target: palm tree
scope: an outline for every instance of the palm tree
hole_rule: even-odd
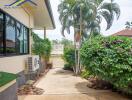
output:
[[[128,20],[125,25],[126,25],[126,29],[132,29],[132,22],[128,22]]]
[[[119,5],[112,0],[110,1],[112,2],[104,2],[104,0],[62,0],[60,5],[58,6],[58,10],[60,14],[60,18],[59,16],[62,26],[62,34],[64,37],[64,30],[67,30],[68,33],[70,33],[70,27],[74,27],[74,31],[77,33],[79,33],[80,29],[80,7],[82,11],[82,34],[83,32],[82,36],[86,37],[86,36],[88,32],[91,33],[95,32],[96,33],[100,33],[100,23],[101,23],[103,18],[105,19],[107,23],[107,27],[106,30],[110,29],[110,28],[112,25],[114,18],[115,14],[118,20],[120,13]]]
[[[79,40],[80,44],[81,46],[81,40],[85,40],[87,38],[97,34],[100,33],[100,25],[102,21],[103,17],[105,19],[107,23],[107,27],[106,30],[108,30],[112,25],[114,18],[115,14],[118,20],[120,13],[119,5],[112,0],[110,1],[112,2],[104,2],[104,0],[62,0],[59,6],[58,7],[58,12],[60,13],[60,17],[59,18],[62,25],[62,34],[64,37],[64,32],[66,29],[67,33],[70,33],[70,28],[73,27],[74,29],[74,43]],[[79,36],[79,39],[78,38]],[[75,47],[76,49],[76,46]]]

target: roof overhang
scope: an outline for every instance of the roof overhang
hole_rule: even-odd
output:
[[[37,30],[43,30],[45,28],[50,30],[55,29],[55,24],[52,11],[50,2],[48,1],[50,0],[31,0],[37,5],[35,6],[34,6],[29,3],[25,3],[28,4],[23,6],[26,7],[27,7],[28,11],[32,12],[34,21],[34,27],[33,28]]]
[[[39,30],[40,28],[40,30],[46,28],[46,29],[50,29],[50,30],[55,28],[55,25],[53,15],[51,8],[51,6],[49,0],[35,0],[35,1],[37,5],[33,10],[34,18],[34,28]]]
[[[27,1],[25,0],[21,0],[23,1],[23,5],[21,2],[21,6],[26,12],[30,17],[30,20],[33,20],[33,25],[31,26],[29,25],[31,28],[41,30],[41,29],[43,30],[45,28],[50,30],[55,28],[55,25],[52,11],[51,7],[50,2],[49,0],[30,0],[32,1],[28,0]],[[17,2],[16,0],[0,0],[0,2],[3,6],[4,5],[10,4],[16,1]],[[19,18],[21,16],[20,14]],[[19,0],[18,2],[20,2]],[[12,10],[11,8],[10,10]],[[31,3],[32,2],[34,3]]]

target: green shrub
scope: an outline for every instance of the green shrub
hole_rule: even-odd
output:
[[[51,46],[51,41],[50,43],[49,39],[45,38],[47,39],[42,39],[38,37],[35,33],[32,33],[33,37],[34,45],[33,43],[32,51],[34,54],[39,55],[47,61],[48,61],[50,56],[52,47]]]
[[[69,46],[69,47],[64,48],[64,53],[63,58],[65,62],[67,64],[66,67],[67,65],[70,66],[72,69],[75,65],[75,49],[74,48]]]
[[[86,78],[89,78],[90,74],[91,75],[89,71],[88,70],[84,70],[83,72],[82,70],[81,77],[88,79]]]
[[[99,36],[89,41],[87,41],[82,45],[81,52],[81,57],[82,63],[85,67],[91,73],[95,76],[97,76],[100,78],[109,82],[119,89],[132,93],[132,85],[131,87],[132,81],[132,40],[131,38],[123,37],[119,36],[121,37],[116,36],[114,37],[108,37],[104,38],[104,37]]]
[[[65,64],[63,69],[66,70],[74,71],[73,70],[73,69],[71,65],[67,64]]]

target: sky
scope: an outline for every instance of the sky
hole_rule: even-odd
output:
[[[132,0],[115,0],[115,2],[119,4],[121,10],[121,14],[119,19],[118,20],[114,20],[112,27],[107,31],[105,30],[106,28],[106,24],[105,20],[102,21],[101,26],[101,33],[106,36],[107,36],[122,30],[125,29],[125,25],[126,21],[132,21]],[[57,10],[58,10],[58,6],[60,2],[60,0],[50,0],[51,5],[52,9],[55,22],[56,26],[56,29],[52,30],[48,30],[46,31],[47,33],[47,37],[51,40],[62,40],[60,39],[64,38],[61,34],[61,25],[59,19],[59,14]],[[68,35],[65,31],[65,38],[71,40],[73,40],[73,33],[74,33],[73,29],[71,29],[71,33],[69,34]],[[42,39],[44,35],[43,36],[44,31],[42,30],[35,30],[34,32],[38,34]],[[109,0],[104,0],[107,1]]]

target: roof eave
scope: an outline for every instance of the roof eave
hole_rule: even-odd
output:
[[[55,29],[56,28],[55,23],[53,16],[53,11],[52,13],[51,5],[49,1],[50,0],[44,0],[47,8],[52,21],[53,29]]]

